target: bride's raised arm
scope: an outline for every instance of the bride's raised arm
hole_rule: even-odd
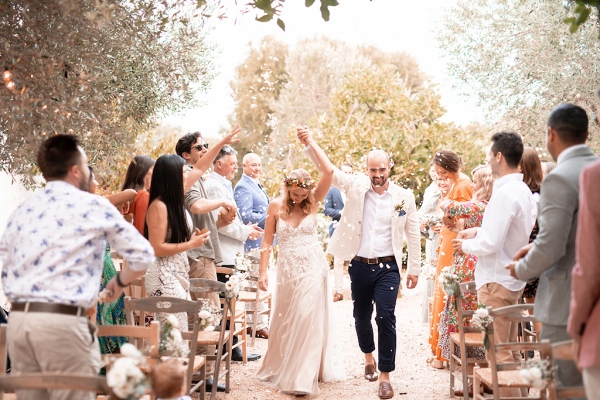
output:
[[[319,170],[321,177],[315,189],[314,194],[315,199],[318,203],[324,200],[331,186],[334,172],[334,167],[326,155],[314,140],[311,130],[307,127],[302,128],[298,128],[298,136],[303,144],[311,148],[315,156],[317,162],[316,165]]]

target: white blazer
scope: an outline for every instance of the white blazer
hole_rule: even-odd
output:
[[[333,185],[344,193],[347,199],[340,220],[328,245],[327,253],[344,260],[352,259],[359,252],[362,231],[361,226],[363,214],[365,195],[371,187],[371,183],[368,177],[364,175],[347,175],[335,167]],[[408,254],[407,274],[419,277],[421,269],[421,249],[419,223],[414,194],[409,190],[403,188],[390,181],[388,190],[392,196],[392,208],[404,202],[403,208],[407,213],[401,217],[395,210],[392,219],[392,243],[394,255],[400,267],[403,254],[403,242],[406,237]],[[309,148],[304,150],[308,157],[321,169],[311,149]]]
[[[248,237],[251,231],[250,227],[243,224],[239,211],[234,221],[229,225],[218,229],[219,242],[223,258],[222,265],[234,265],[237,252],[244,256],[244,244]],[[204,186],[207,192],[209,199],[226,199],[235,203],[233,196],[220,180],[224,178],[213,171],[209,178],[205,181]],[[218,208],[212,212],[216,222],[220,208]]]

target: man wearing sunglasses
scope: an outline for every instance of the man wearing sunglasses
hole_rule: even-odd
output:
[[[221,264],[223,260],[217,229],[230,225],[236,217],[236,206],[234,202],[226,199],[210,199],[206,190],[204,179],[200,177],[185,195],[185,205],[192,217],[194,228],[207,229],[211,232],[208,240],[203,246],[187,251],[190,266],[189,278],[197,278],[217,280],[216,266]],[[199,131],[185,135],[179,139],[176,148],[176,152],[187,161],[186,167],[188,171],[207,153],[208,145],[204,141]],[[218,294],[212,292],[209,296],[192,292],[190,293],[192,300],[196,301],[200,298],[207,298],[216,305],[220,304]],[[205,346],[199,346],[197,354],[209,354],[210,350]],[[207,379],[207,389],[212,386],[212,379]],[[226,386],[219,384],[218,391],[224,391]],[[219,210],[216,219],[213,213],[214,210]],[[240,131],[239,125],[235,130]]]

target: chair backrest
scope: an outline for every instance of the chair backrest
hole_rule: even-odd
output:
[[[193,314],[194,318],[193,329],[191,333],[182,332],[182,338],[190,341],[190,349],[186,382],[189,388],[192,383],[192,377],[197,346],[197,342],[199,329],[198,316],[200,304],[197,302],[171,297],[149,297],[141,299],[137,299],[133,300],[127,296],[124,299],[128,325],[134,325],[133,310],[157,313],[166,313],[170,314],[181,313]]]
[[[152,321],[149,327],[142,326],[122,325],[98,325],[97,336],[100,337],[112,337],[117,336],[128,337],[131,344],[135,341],[131,339],[143,339],[141,340],[136,340],[138,349],[143,349],[144,340],[148,340],[150,345],[150,357],[157,359],[160,342],[160,325],[158,321]]]
[[[0,376],[0,391],[2,394],[7,391],[12,391],[24,389],[73,390],[108,393],[112,393],[106,382],[106,378],[93,375],[67,373],[29,373],[31,374],[3,375]]]
[[[487,306],[488,311],[493,318],[492,322],[488,328],[488,332],[490,344],[489,353],[490,363],[490,367],[492,371],[493,389],[494,393],[498,393],[498,384],[497,373],[500,371],[506,371],[517,370],[526,363],[519,362],[497,363],[496,351],[539,351],[541,360],[550,357],[550,348],[549,341],[537,342],[518,342],[496,343],[494,339],[494,322],[498,319],[524,324],[527,322],[538,322],[534,315],[529,315],[529,311],[533,310],[534,304],[523,304],[499,308],[494,310]]]
[[[7,324],[0,324],[0,375],[6,374],[8,360],[7,343]]]
[[[571,387],[558,386],[553,379],[549,386],[549,394],[550,400],[577,398],[586,398],[585,388],[583,386]],[[550,355],[552,362],[555,360],[570,360],[575,362],[577,354],[573,346],[575,341],[569,340],[555,343],[550,345]]]
[[[454,295],[457,314],[457,320],[459,332],[461,333],[461,337],[465,333],[477,332],[481,331],[477,328],[473,327],[464,327],[464,318],[473,316],[476,310],[465,310],[462,305],[462,299],[463,295],[476,294],[475,282],[467,282],[457,285],[457,289]],[[461,351],[464,352],[464,349],[461,348]]]

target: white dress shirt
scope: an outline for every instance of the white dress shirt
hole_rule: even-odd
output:
[[[567,148],[561,152],[557,159],[557,165],[561,163],[568,154],[580,148],[587,148],[589,147],[585,144],[579,144]]]
[[[237,253],[244,254],[244,245],[252,229],[243,223],[239,210],[236,210],[237,215],[232,223],[224,227],[218,228],[218,234],[223,260],[222,265],[230,266],[235,264],[235,259]],[[225,198],[235,203],[231,182],[217,172],[213,171],[205,184],[206,191],[210,199],[220,199]],[[212,212],[216,221],[220,209],[212,210]]]
[[[361,241],[357,256],[365,258],[374,258],[385,257],[394,255],[392,243],[392,217],[393,213],[392,200],[392,196],[389,190],[382,195],[377,194],[372,187],[365,193],[363,212],[361,235]]]
[[[496,180],[493,187],[493,193],[484,213],[482,225],[479,229],[475,238],[463,242],[462,248],[464,253],[479,256],[475,272],[475,280],[477,289],[488,283],[498,283],[512,291],[518,291],[524,288],[526,283],[513,278],[505,267],[511,263],[518,250],[528,244],[530,235],[536,220],[537,212],[536,203],[530,190],[523,181],[523,175],[515,173],[506,175]]]
[[[0,260],[3,264],[2,271],[3,290],[11,302],[42,302],[63,304],[89,308],[95,304],[101,281],[106,240],[112,248],[127,259],[132,270],[143,271],[153,264],[155,259],[153,248],[134,226],[126,221],[109,201],[99,196],[82,191],[63,181],[51,181],[40,191],[24,202],[11,214],[4,234],[0,240]]]

